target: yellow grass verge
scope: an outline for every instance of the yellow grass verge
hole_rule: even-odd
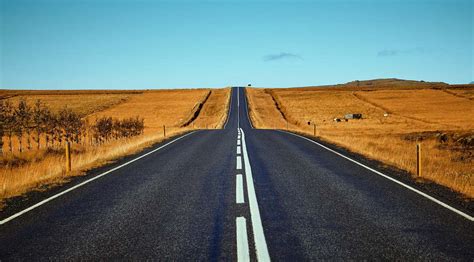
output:
[[[294,89],[269,89],[246,88],[249,103],[251,120],[256,128],[285,129],[288,118],[288,130],[313,135],[313,124],[316,124],[318,137],[323,140],[343,147],[371,158],[408,171],[415,176],[416,168],[416,144],[421,141],[423,160],[423,179],[433,181],[451,188],[463,194],[468,198],[474,198],[474,180],[473,149],[462,145],[459,138],[474,136],[472,117],[474,113],[474,102],[467,97],[469,90],[456,90],[420,89],[404,90],[392,89],[363,91],[352,89],[348,91],[343,90],[294,88]],[[334,122],[333,118],[341,118],[348,113],[362,113],[364,119]],[[462,94],[462,96],[454,95],[448,91]],[[441,142],[443,136],[448,138],[446,142]]]
[[[20,195],[34,188],[38,188],[42,186],[66,182],[71,177],[81,175],[89,169],[103,165],[124,156],[138,152],[144,148],[161,141],[165,139],[162,134],[155,134],[128,139],[118,140],[99,147],[74,145],[72,149],[72,173],[66,173],[65,166],[65,157],[63,154],[55,155],[46,155],[40,162],[32,162],[17,168],[4,168],[0,169],[0,199],[5,199],[14,196]],[[174,129],[169,131],[168,136],[174,136],[189,130],[190,129]]]
[[[207,101],[204,105],[198,117],[191,126],[198,128],[213,129],[222,128],[226,121],[230,102],[231,88],[226,88],[224,89],[217,89],[212,91]]]

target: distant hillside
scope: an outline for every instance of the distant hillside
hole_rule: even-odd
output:
[[[410,80],[405,80],[393,78],[388,79],[363,80],[356,80],[342,85],[348,87],[358,87],[365,88],[363,87],[390,88],[441,88],[449,86],[449,84],[442,82],[430,82]]]
[[[392,78],[386,79],[360,80],[353,81],[343,84],[330,85],[320,86],[316,86],[298,87],[305,90],[311,90],[325,88],[337,89],[346,90],[366,90],[395,89],[451,89],[472,88],[472,85],[450,85],[446,83],[442,82],[427,82],[423,81],[407,80]]]

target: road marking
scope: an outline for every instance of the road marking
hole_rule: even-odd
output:
[[[250,261],[249,251],[248,240],[247,234],[246,221],[244,217],[237,217],[236,220],[236,226],[237,248],[237,260],[240,262],[240,261],[245,262]]]
[[[36,204],[17,213],[11,216],[0,221],[0,226],[38,207],[59,197],[78,188],[87,184],[97,179],[115,171],[130,164],[155,152],[179,140],[198,131],[193,131],[193,132],[183,135],[149,152],[142,155],[123,164],[98,175],[72,187],[61,192],[46,199],[41,201]]]
[[[311,142],[325,149],[346,159],[379,175],[412,191],[446,208],[471,221],[474,221],[474,217],[471,216],[445,203],[433,197],[402,182],[380,172],[363,164],[344,155],[338,152],[319,143],[303,136],[289,132],[280,130],[276,130],[278,131],[296,136]]]
[[[237,88],[237,103],[238,107],[240,107],[239,94],[239,89],[241,88],[237,87],[236,90]]]
[[[257,256],[258,261],[270,261],[270,258],[265,238],[262,224],[259,209],[253,181],[252,172],[247,150],[245,138],[245,134],[241,128],[242,134],[242,138],[243,156],[245,168],[247,188],[248,199],[250,210],[254,239]]]
[[[237,146],[237,154],[241,154],[241,146]]]
[[[241,174],[237,174],[236,177],[236,203],[239,204],[245,203],[244,199],[243,184],[243,179]]]
[[[238,86],[237,89],[237,102],[238,108],[237,112],[238,110],[237,114],[238,124],[238,128],[240,128],[240,100],[239,95],[240,91],[239,93],[240,88]]]
[[[240,140],[237,140],[237,145],[241,145],[241,144]]]
[[[231,92],[229,106],[229,111],[227,117],[227,119],[223,127],[223,129],[225,129],[227,125],[230,118],[231,113],[232,109],[232,89],[231,87]]]
[[[236,169],[240,170],[241,168],[242,170],[242,163],[241,156],[237,156],[236,161]]]

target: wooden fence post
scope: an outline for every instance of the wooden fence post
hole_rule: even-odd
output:
[[[163,132],[165,138],[166,136],[166,128],[164,124],[163,126]]]
[[[71,157],[70,142],[68,141],[66,141],[65,149],[66,161],[66,171],[68,174],[71,170]]]
[[[313,123],[313,128],[314,126],[313,131],[315,138],[316,136],[316,125],[317,124]]]
[[[416,145],[417,161],[417,175],[418,177],[422,177],[422,166],[421,147],[421,143],[419,143]]]

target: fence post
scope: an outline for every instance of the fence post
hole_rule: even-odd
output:
[[[163,126],[163,132],[165,138],[166,136],[166,128],[164,124]]]
[[[315,138],[316,136],[316,125],[317,124],[313,123],[313,128],[314,126],[313,131]]]
[[[71,157],[70,142],[68,141],[66,141],[65,149],[66,161],[66,171],[68,174],[71,170]]]
[[[286,130],[288,130],[288,119],[286,119]]]
[[[417,159],[417,175],[418,177],[422,177],[422,166],[421,159],[422,161],[421,154],[421,143],[419,143],[416,145]]]

